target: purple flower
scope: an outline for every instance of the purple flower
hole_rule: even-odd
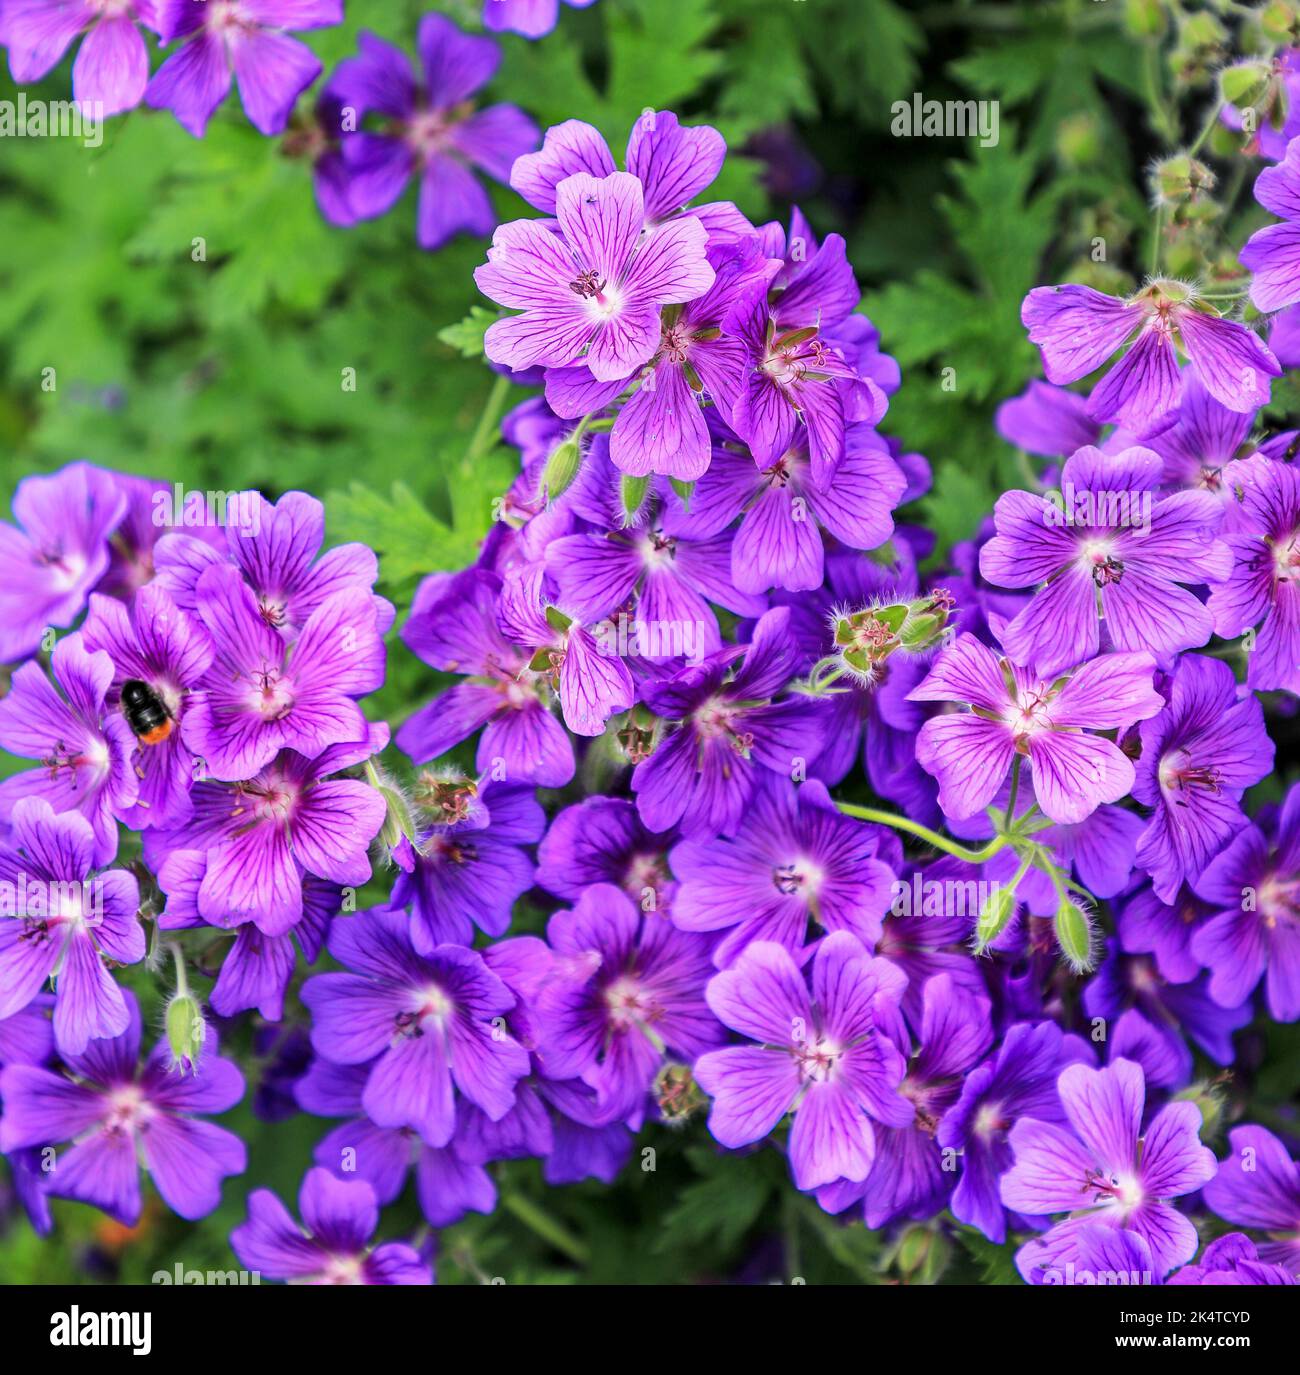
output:
[[[252,921],[265,936],[282,936],[304,918],[303,879],[309,874],[344,886],[361,886],[372,874],[366,849],[383,824],[387,805],[379,792],[360,780],[329,776],[355,766],[387,745],[387,727],[372,725],[369,739],[354,746],[335,746],[313,759],[285,750],[257,774],[234,783],[203,781],[193,787],[193,814],[178,828],[154,828],[146,832],[146,854],[167,893],[183,891],[202,920],[225,928]]]
[[[330,954],[352,972],[316,974],[303,985],[302,998],[313,1014],[312,1042],[319,1055],[344,1066],[374,1061],[361,1098],[367,1115],[378,1127],[412,1127],[430,1147],[446,1146],[457,1127],[456,1092],[498,1120],[515,1104],[516,1083],[529,1069],[528,1054],[504,1028],[502,1018],[515,1004],[515,997],[476,952],[454,945],[439,945],[425,958],[413,948],[406,915],[375,908],[334,922],[328,943]]]
[[[559,0],[484,0],[483,21],[486,28],[499,32],[506,31],[518,33],[529,39],[541,38],[556,28],[559,12]],[[566,0],[567,4],[580,8],[589,7],[595,0]]]
[[[1204,1191],[1205,1202],[1215,1213],[1232,1224],[1264,1231],[1269,1240],[1259,1244],[1259,1255],[1264,1262],[1282,1266],[1288,1274],[1300,1275],[1300,1165],[1291,1159],[1283,1143],[1270,1131],[1255,1125],[1235,1126],[1228,1134],[1231,1150]]]
[[[128,500],[126,513],[111,540],[109,569],[95,587],[98,593],[126,601],[155,578],[154,554],[157,544],[170,530],[180,527],[193,532],[189,537],[211,546],[214,551],[224,549],[227,543],[226,512],[215,503],[209,506],[206,494],[200,491],[186,492],[177,510],[174,485],[157,480],[113,471],[112,480]],[[192,596],[187,603],[187,609],[192,609]]]
[[[106,652],[87,653],[79,634],[61,639],[52,652],[51,672],[66,696],[61,696],[36,662],[25,663],[14,672],[8,696],[0,700],[0,746],[13,754],[40,761],[41,768],[20,772],[0,783],[0,820],[9,821],[21,798],[44,798],[58,812],[77,810],[90,822],[95,837],[91,862],[98,867],[110,863],[117,852],[116,816],[123,814],[135,803],[139,783],[131,763],[136,741],[123,715],[108,712],[105,699],[114,675],[113,663]]]
[[[1226,1007],[1238,1007],[1248,999],[1261,978],[1265,979],[1268,1014],[1277,1022],[1300,1020],[1300,785],[1291,788],[1279,820],[1274,846],[1257,824],[1244,827],[1192,882],[1198,895],[1216,911],[1191,937],[1191,954],[1212,972],[1208,989],[1215,1001]]]
[[[1033,379],[1021,395],[1001,403],[995,414],[995,425],[1002,438],[1026,452],[1046,457],[1064,457],[1098,442],[1101,426],[1087,414],[1087,399],[1079,394]]]
[[[1253,233],[1238,255],[1241,263],[1252,274],[1251,301],[1260,312],[1273,312],[1300,302],[1300,143],[1292,139],[1281,162],[1262,171],[1255,183],[1254,194],[1260,205],[1280,218],[1280,223],[1269,225]]]
[[[598,1119],[602,1124],[639,1116],[665,1055],[688,1063],[723,1039],[721,1031],[705,1003],[704,986],[712,970],[708,941],[680,932],[659,912],[642,913],[620,889],[606,883],[587,888],[572,909],[554,913],[547,926],[547,940],[556,957],[553,974],[539,988],[535,1007],[538,1053],[549,1077],[561,1080],[580,1078],[596,1091]]]
[[[387,121],[379,131],[360,130],[343,135],[341,151],[348,219],[367,219],[386,213],[397,202],[413,175],[419,179],[418,242],[423,249],[434,251],[460,232],[486,236],[497,223],[488,195],[470,171],[475,166],[502,183],[508,180],[514,159],[536,147],[540,133],[533,121],[514,105],[496,104],[475,112],[469,98],[492,77],[500,61],[500,47],[491,39],[463,34],[445,15],[424,14],[417,35],[421,79],[404,52],[364,29],[358,36],[359,56],[342,61],[325,86],[325,96],[337,108],[350,110],[355,118],[378,115]]]
[[[310,758],[330,746],[361,741],[368,731],[365,717],[353,699],[378,689],[384,681],[385,650],[378,632],[376,610],[371,594],[355,588],[338,592],[315,608],[291,648],[260,614],[256,595],[233,566],[217,563],[200,576],[196,594],[197,609],[210,634],[214,649],[213,663],[196,691],[191,694],[181,729],[185,747],[205,761],[207,772],[217,780],[232,781],[250,777],[268,765],[280,749],[292,749]]]
[[[632,394],[622,402],[610,433],[609,456],[617,470],[639,476],[657,473],[692,482],[708,469],[713,451],[709,427],[699,401],[706,394],[723,415],[730,416],[744,386],[750,357],[743,341],[724,333],[721,326],[737,299],[756,281],[766,281],[776,266],[757,252],[757,240],[749,240],[744,252],[728,244],[709,255],[717,275],[710,291],[678,310],[671,306],[662,317],[660,342],[649,364],[641,373],[608,384],[595,394],[587,368],[550,369],[547,375],[547,398],[562,417],[590,413],[607,394],[610,401],[632,386]]]
[[[807,1191],[842,1180],[867,1180],[876,1156],[875,1123],[901,1126],[912,1119],[913,1108],[898,1092],[907,1066],[887,1032],[897,1014],[905,979],[889,962],[871,957],[849,932],[828,935],[816,948],[809,983],[785,947],[764,940],[749,945],[730,969],[716,975],[707,986],[708,1003],[720,1020],[757,1044],[725,1048],[702,1056],[696,1064],[696,1080],[713,1099],[708,1128],[721,1144],[733,1150],[764,1138],[793,1109],[788,1151],[795,1187]]]
[[[794,778],[819,753],[824,725],[821,704],[807,698],[772,701],[794,674],[798,651],[790,632],[788,608],[778,608],[763,615],[754,627],[750,644],[725,649],[659,683],[647,684],[642,694],[650,709],[674,724],[648,757],[636,765],[631,783],[642,822],[660,832],[681,822],[683,833],[735,833],[763,769]]]
[[[517,370],[537,364],[561,368],[584,360],[597,381],[615,381],[652,359],[661,338],[660,306],[687,302],[709,291],[716,276],[705,255],[707,232],[693,215],[670,220],[644,238],[645,197],[641,180],[629,173],[613,172],[600,179],[580,171],[560,182],[556,195],[557,229],[540,220],[517,220],[497,228],[486,264],[474,272],[481,292],[498,303],[524,313],[494,322],[484,338],[488,358]]]
[[[266,1021],[277,1022],[283,1017],[284,999],[296,968],[295,937],[308,964],[316,962],[334,916],[341,910],[342,888],[309,875],[302,880],[302,911],[289,933],[269,936],[245,913],[209,996],[209,1005],[221,1017],[231,1017],[255,1007]],[[161,931],[185,930],[210,925],[225,929],[232,923],[228,917],[208,922],[198,908],[206,871],[206,857],[203,852],[175,851],[163,862],[157,878],[167,902],[157,924]]]
[[[915,746],[919,763],[940,782],[940,806],[952,818],[970,817],[989,806],[1001,789],[1015,758],[1027,761],[1035,798],[1047,817],[1059,823],[1079,823],[1103,803],[1118,801],[1130,792],[1134,778],[1134,765],[1109,738],[1086,732],[1126,727],[1161,711],[1163,700],[1152,686],[1153,662],[1147,654],[1106,654],[1084,663],[1062,682],[1039,677],[1011,664],[966,632],[941,654],[926,679],[908,695],[911,701],[968,702],[971,711],[932,716],[922,727]]]
[[[296,99],[321,73],[321,64],[310,49],[284,32],[337,25],[343,22],[343,0],[157,0],[157,29],[164,45],[179,39],[189,40],[170,54],[148,83],[144,99],[153,108],[171,109],[181,126],[195,137],[203,137],[211,115],[229,94],[233,72],[246,116],[258,131],[270,137],[283,132]]]
[[[490,936],[501,936],[509,926],[514,902],[533,885],[533,865],[521,847],[539,840],[546,822],[533,788],[491,782],[482,790],[478,800],[487,817],[476,815],[448,824],[437,824],[419,836],[413,871],[397,875],[390,902],[394,909],[412,906],[411,939],[418,954],[430,955],[438,944],[471,944],[476,926]]]
[[[1208,605],[1217,634],[1229,639],[1259,627],[1247,660],[1247,681],[1252,689],[1300,692],[1300,476],[1290,464],[1260,457],[1233,465],[1241,490],[1240,520],[1245,529],[1235,526],[1223,537],[1233,556],[1232,568],[1212,590]]]
[[[601,628],[608,649],[617,649],[617,622],[621,615],[637,628],[635,641],[641,657],[656,659],[684,655],[695,660],[723,649],[711,601],[741,615],[761,615],[767,604],[761,597],[737,590],[731,579],[732,537],[728,532],[697,538],[676,534],[676,524],[666,511],[649,517],[642,528],[568,535],[550,541],[546,550],[546,570],[556,587],[560,606],[589,626]]]
[[[140,783],[135,806],[122,812],[121,820],[138,828],[173,825],[183,820],[190,810],[189,790],[197,774],[194,756],[184,743],[176,724],[184,721],[187,697],[197,687],[211,665],[214,649],[205,627],[177,607],[163,586],[148,583],[137,592],[130,606],[94,593],[81,635],[87,650],[107,652],[115,668],[108,696],[121,710],[120,696],[124,681],[141,681],[155,693],[170,715],[172,726],[164,739],[151,744],[137,740],[132,763]]]
[[[500,628],[510,641],[529,650],[529,668],[549,673],[560,702],[565,725],[576,734],[593,737],[602,734],[609,717],[630,707],[635,697],[631,671],[609,636],[601,639],[575,616],[590,619],[588,600],[551,594],[546,568],[539,563],[512,568],[505,581],[498,617]],[[553,541],[552,548],[567,542]]]
[[[50,476],[29,476],[19,482],[12,503],[17,526],[0,523],[0,662],[12,662],[37,652],[51,627],[68,628],[84,609],[89,592],[108,570],[110,557],[109,539],[126,514],[127,500],[110,474],[85,463],[74,463]]]
[[[1021,491],[1004,492],[995,506],[997,533],[980,551],[980,571],[991,583],[1016,589],[1046,584],[1001,632],[1002,642],[1014,659],[1048,676],[1098,654],[1103,621],[1112,647],[1127,651],[1148,650],[1163,664],[1177,651],[1206,644],[1214,628],[1209,610],[1179,583],[1199,583],[1226,578],[1230,565],[1229,549],[1215,538],[1222,520],[1222,505],[1206,491],[1184,491],[1161,499],[1153,496],[1164,475],[1161,457],[1150,449],[1135,447],[1110,456],[1093,447],[1078,450],[1065,462],[1058,501]]]
[[[0,5],[0,42],[8,48],[10,68],[14,81],[23,84],[39,81],[55,67],[77,35],[86,34],[73,66],[73,92],[75,101],[96,118],[117,114],[137,106],[145,92],[149,65],[146,43],[136,24],[156,30],[155,0],[117,0],[112,4],[97,0],[68,4],[63,0],[4,0]]]
[[[136,917],[140,901],[138,881],[125,870],[111,869],[92,877],[95,838],[89,822],[75,811],[55,814],[47,801],[33,797],[19,802],[12,813],[12,840],[0,846],[0,880],[10,895],[9,911],[0,912],[0,1018],[8,1018],[31,1003],[48,980],[58,980],[52,1027],[60,1053],[81,1054],[91,1039],[117,1036],[126,1030],[129,1018],[126,1000],[102,960],[132,965],[145,957],[145,937]]]
[[[869,950],[879,941],[894,879],[893,870],[878,858],[879,831],[840,813],[819,781],[810,780],[797,788],[787,780],[769,774],[746,807],[745,825],[733,839],[688,839],[675,846],[669,858],[679,885],[672,909],[673,923],[685,931],[727,931],[712,953],[715,964],[724,969],[754,940],[775,941],[797,956],[812,933],[848,930]]]
[[[751,366],[730,418],[733,427],[747,445],[760,470],[778,462],[793,445],[801,424],[805,429],[814,485],[826,489],[845,453],[845,425],[854,419],[876,424],[888,406],[884,391],[871,379],[859,375],[832,338],[825,335],[819,307],[839,289],[832,281],[836,268],[848,272],[842,240],[832,234],[799,278],[771,305],[767,284],[752,285],[723,322],[724,332],[741,338],[749,352]],[[825,271],[816,270],[823,256],[833,259]]]
[[[63,1056],[69,1074],[33,1066],[11,1065],[0,1072],[4,1114],[0,1121],[0,1149],[6,1152],[67,1141],[74,1142],[45,1177],[44,1192],[94,1205],[126,1226],[134,1226],[142,1211],[139,1171],[141,1161],[165,1203],[184,1219],[196,1220],[212,1212],[220,1202],[221,1180],[246,1169],[246,1151],[238,1137],[195,1116],[227,1112],[243,1097],[244,1079],[235,1064],[217,1055],[215,1032],[208,1026],[204,1051],[195,1073],[182,1077],[168,1071],[172,1053],[164,1039],[140,1066],[141,1020],[135,998],[126,994],[130,1022],[114,1039],[91,1042],[83,1054]]]
[[[1135,800],[1155,810],[1137,845],[1137,864],[1152,875],[1154,891],[1162,901],[1172,902],[1183,880],[1195,878],[1246,822],[1239,804],[1243,791],[1270,773],[1275,748],[1265,731],[1261,705],[1252,695],[1241,696],[1231,669],[1225,662],[1198,655],[1184,655],[1174,673],[1168,704],[1158,714],[1148,713],[1140,728],[1141,750],[1132,787]]]
[[[1270,379],[1281,375],[1281,368],[1263,341],[1245,326],[1203,311],[1190,287],[1178,282],[1154,280],[1125,302],[1080,284],[1034,288],[1026,297],[1020,314],[1031,341],[1040,346],[1048,381],[1062,385],[1076,381],[1097,369],[1125,343],[1131,341],[1128,351],[1092,391],[1087,414],[1098,423],[1114,421],[1137,435],[1150,433],[1179,402],[1184,382],[1177,363],[1180,349],[1209,393],[1230,410],[1253,411],[1269,401]]]
[[[674,518],[673,528],[679,535],[705,539],[718,535],[739,515],[742,523],[730,544],[730,580],[744,594],[760,594],[774,586],[793,591],[811,591],[822,587],[825,573],[825,531],[846,548],[868,550],[881,546],[894,534],[893,512],[906,493],[907,478],[889,453],[886,441],[866,424],[851,424],[845,429],[844,454],[824,488],[814,483],[804,435],[797,435],[790,449],[761,471],[745,456],[720,447],[692,494],[689,514]]]
[[[685,213],[702,221],[713,240],[736,240],[754,235],[752,227],[730,202],[712,203],[688,209],[689,203],[715,180],[724,162],[727,146],[718,131],[708,126],[684,127],[671,111],[646,110],[634,123],[626,146],[625,170],[642,183],[644,226],[652,229]],[[593,126],[573,118],[547,129],[541,150],[518,158],[511,172],[510,185],[532,206],[548,216],[556,214],[558,186],[568,177],[582,171],[599,180],[616,171],[615,161],[604,138]]]
[[[317,498],[291,490],[273,506],[255,491],[230,495],[224,539],[226,556],[239,568],[256,596],[258,614],[289,642],[299,637],[311,614],[336,593],[357,590],[369,593],[379,573],[375,552],[360,543],[341,544],[319,557],[324,538],[324,506]],[[173,532],[160,538],[156,550],[157,578],[184,610],[196,609],[198,582],[212,564],[222,562],[221,551],[202,538]],[[381,635],[394,622],[394,608],[384,598],[373,596]]]
[[[1071,1218],[1056,1225],[1043,1243],[1071,1239],[1080,1227],[1095,1223],[1136,1233],[1148,1246],[1159,1276],[1191,1259],[1199,1244],[1195,1227],[1169,1200],[1195,1191],[1216,1175],[1214,1154],[1200,1143],[1201,1111],[1191,1102],[1171,1103],[1158,1112],[1143,1132],[1145,1082],[1141,1067],[1121,1058],[1100,1071],[1083,1064],[1070,1065],[1059,1076],[1058,1093],[1068,1125],[1023,1117],[1012,1127],[1009,1139],[1016,1160],[1001,1182],[1001,1199],[1007,1207],[1027,1215],[1072,1214]],[[1039,1243],[1030,1243],[1017,1254],[1017,1266],[1028,1279]]]
[[[575,765],[572,742],[549,708],[551,697],[544,675],[528,670],[529,657],[502,635],[497,614],[502,584],[498,574],[474,567],[451,577],[437,575],[420,585],[401,638],[418,657],[442,672],[468,675],[464,680],[414,712],[400,728],[395,739],[399,748],[419,763],[437,758],[483,727],[477,750],[477,769],[486,775],[501,767],[509,780],[547,787],[561,787],[573,777]]]
[[[1197,1264],[1185,1266],[1169,1277],[1166,1284],[1187,1286],[1198,1285],[1295,1285],[1298,1281],[1285,1267],[1262,1260],[1254,1242],[1241,1233],[1231,1233],[1218,1238],[1206,1246]]]
[[[538,849],[537,884],[557,896],[576,900],[585,888],[596,883],[610,883],[621,888],[645,911],[670,912],[677,886],[668,869],[667,855],[676,833],[653,833],[641,823],[634,804],[626,799],[595,796],[557,813]]]
[[[995,1055],[963,1078],[958,1099],[941,1117],[935,1139],[938,1147],[961,1155],[961,1172],[950,1202],[953,1215],[1000,1245],[1006,1239],[1007,1217],[999,1191],[999,1179],[1010,1168],[1014,1156],[1007,1136],[1013,1124],[1022,1117],[1050,1123],[1064,1123],[1065,1115],[1057,1094],[1057,1081],[1063,1067],[1083,1058],[1076,1039],[1066,1038],[1053,1022],[1018,1023],[1010,1027]]]
[[[323,1168],[312,1168],[305,1174],[298,1203],[306,1231],[298,1226],[274,1192],[258,1188],[248,1198],[248,1220],[233,1230],[229,1242],[243,1266],[268,1278],[321,1285],[392,1284],[427,1285],[434,1283],[430,1268],[409,1244],[389,1241],[372,1248],[369,1243],[379,1224],[379,1207],[373,1187],[365,1179],[339,1180]]]
[[[953,1172],[947,1168],[935,1132],[959,1095],[964,1078],[987,1052],[993,1037],[989,1000],[959,987],[947,973],[928,980],[923,991],[919,1043],[913,1049],[905,1028],[896,1022],[890,1032],[903,1054],[912,1053],[899,1093],[914,1109],[907,1123],[890,1122],[878,1135],[876,1159],[864,1183],[844,1179],[822,1190],[818,1197],[823,1208],[837,1213],[861,1198],[867,1227],[875,1229],[898,1219],[931,1217],[943,1207],[953,1186]]]
[[[1128,954],[1152,954],[1160,977],[1170,983],[1186,983],[1196,978],[1201,968],[1191,950],[1191,940],[1211,908],[1197,897],[1190,887],[1183,886],[1170,903],[1163,902],[1148,884],[1123,900],[1118,912],[1117,929],[1122,949]]]
[[[1088,1016],[1118,1023],[1126,1011],[1137,1009],[1148,1024],[1142,1039],[1163,1041],[1163,1048],[1151,1046],[1143,1057],[1149,1062],[1160,1061],[1167,1069],[1162,1077],[1179,1086],[1190,1081],[1194,1066],[1185,1035],[1218,1065],[1229,1065],[1234,1061],[1233,1033],[1250,1023],[1253,1014],[1249,1004],[1225,1009],[1210,997],[1208,976],[1177,984],[1166,982],[1149,956],[1123,954],[1115,940],[1110,940],[1106,959],[1083,989],[1083,1007]]]

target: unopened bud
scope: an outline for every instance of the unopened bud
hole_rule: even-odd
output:
[[[1270,40],[1277,43],[1293,43],[1300,38],[1300,7],[1292,0],[1271,0],[1258,13],[1258,19],[1262,33]]]
[[[636,519],[645,501],[649,485],[649,477],[624,473],[620,480],[620,501],[625,521],[630,524]]]
[[[1057,942],[1068,965],[1076,973],[1086,973],[1092,969],[1094,960],[1093,943],[1093,929],[1088,915],[1081,905],[1064,895],[1060,900],[1054,919],[1054,926]]]
[[[1201,162],[1185,154],[1179,154],[1156,164],[1151,179],[1154,191],[1159,200],[1168,205],[1177,205],[1204,199],[1217,183],[1212,171]]]
[[[1155,37],[1163,32],[1165,25],[1165,17],[1160,0],[1126,0],[1124,12],[1124,21],[1129,33],[1137,37]]]
[[[995,883],[981,908],[976,927],[975,954],[981,954],[1003,932],[1014,914],[1016,905],[1016,889]]]
[[[1220,89],[1225,101],[1239,110],[1259,104],[1267,93],[1271,78],[1271,68],[1269,64],[1256,61],[1246,61],[1224,68],[1219,75]]]
[[[183,1074],[194,1071],[198,1066],[206,1033],[206,1025],[198,1000],[188,991],[177,992],[168,1004],[165,1015],[165,1030],[171,1057],[171,1068]]]
[[[655,1097],[662,1116],[669,1125],[682,1124],[705,1104],[706,1098],[696,1083],[690,1067],[682,1064],[669,1063],[662,1068],[656,1078],[654,1088]]]
[[[571,437],[558,444],[548,457],[542,474],[542,484],[550,501],[556,499],[570,486],[576,477],[580,466],[579,444]]]

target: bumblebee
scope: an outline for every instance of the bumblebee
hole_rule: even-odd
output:
[[[143,745],[158,745],[170,736],[174,727],[174,721],[163,701],[145,682],[131,678],[123,683],[120,696],[121,708],[131,729]]]

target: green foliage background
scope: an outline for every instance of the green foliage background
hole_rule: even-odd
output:
[[[331,540],[364,539],[380,551],[384,591],[404,610],[419,575],[469,561],[516,460],[477,428],[496,381],[454,327],[480,302],[471,277],[485,244],[462,239],[435,256],[415,247],[413,195],[383,220],[343,231],[318,216],[307,168],[249,127],[232,99],[198,142],[167,114],[140,110],[112,121],[98,150],[68,139],[0,140],[0,454],[6,500],[19,478],[78,458],[203,489],[304,489],[327,498]],[[1152,51],[1123,30],[1121,0],[913,5],[890,0],[602,0],[585,12],[563,8],[559,29],[539,44],[504,35],[505,60],[489,94],[526,107],[543,126],[574,116],[596,124],[620,151],[632,121],[648,106],[720,127],[733,150],[715,195],[734,199],[754,221],[788,215],[789,203],[765,189],[763,162],[740,151],[761,130],[793,129],[822,170],[802,205],[817,231],[845,233],[870,314],[905,376],[883,427],[932,460],[936,487],[913,517],[937,529],[942,546],[968,535],[1021,462],[993,431],[992,410],[1039,371],[1018,319],[1021,297],[1036,282],[1140,272],[1147,211],[1139,173],[1154,146],[1143,102]],[[440,1237],[439,1280],[670,1282],[726,1279],[1013,1281],[1009,1252],[951,1226],[884,1236],[841,1225],[790,1189],[777,1151],[722,1156],[697,1121],[677,1131],[655,1127],[637,1143],[655,1151],[653,1172],[636,1155],[617,1185],[546,1190],[532,1161],[502,1168],[503,1205],[492,1218],[474,1216]],[[0,1217],[0,1281],[145,1280],[157,1269],[233,1266],[226,1238],[253,1186],[272,1186],[290,1201],[326,1123],[302,1116],[266,1125],[244,1104],[226,1120],[251,1143],[247,1175],[227,1182],[221,1211],[193,1227],[157,1207],[130,1239],[82,1206],[56,1203],[57,1235],[41,1243],[18,1216]],[[918,90],[928,99],[976,98],[1000,101],[1000,143],[892,137],[889,104]],[[352,0],[344,27],[305,36],[330,70],[364,26],[410,50],[421,5],[402,0]],[[389,683],[372,708],[395,724],[430,695],[434,676],[394,644]],[[383,1220],[388,1236],[420,1223],[410,1192]],[[1296,1036],[1273,1027],[1267,1063],[1295,1063]],[[267,1049],[244,1028],[234,1045],[256,1079]],[[478,0],[442,0],[432,5],[476,26]],[[1109,266],[1079,268],[1095,235],[1106,237]],[[69,62],[31,95],[67,97]],[[501,219],[533,212],[500,187],[494,193]],[[155,1011],[158,991],[135,970],[130,979]]]

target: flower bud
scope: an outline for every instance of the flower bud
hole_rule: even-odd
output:
[[[649,485],[649,477],[624,473],[620,480],[620,501],[625,523],[631,524],[638,515],[645,501]]]
[[[1016,891],[1014,887],[995,884],[984,902],[977,921],[975,941],[975,954],[982,954],[990,943],[998,937],[1010,922],[1016,908]]]
[[[180,991],[168,1003],[165,1015],[165,1030],[171,1057],[171,1068],[181,1073],[192,1072],[198,1067],[206,1034],[206,1026],[198,1000],[189,991]]]
[[[1257,61],[1244,61],[1224,68],[1219,75],[1220,90],[1225,101],[1239,110],[1259,104],[1267,93],[1271,78],[1271,68],[1268,64]]]
[[[690,1066],[668,1062],[659,1072],[655,1079],[654,1094],[661,1113],[666,1123],[673,1125],[682,1124],[708,1101],[695,1082]]]
[[[1271,0],[1258,13],[1258,19],[1262,33],[1270,41],[1282,44],[1294,44],[1300,37],[1300,7],[1292,0]]]
[[[1151,175],[1151,184],[1156,197],[1166,205],[1179,205],[1207,198],[1216,185],[1216,179],[1212,171],[1201,162],[1185,154],[1178,154],[1156,164]]]
[[[1129,33],[1136,37],[1156,37],[1163,32],[1165,25],[1165,17],[1160,0],[1126,0],[1124,15],[1125,25]]]
[[[548,456],[543,472],[541,482],[549,501],[556,499],[570,486],[576,477],[580,466],[580,456],[579,445],[573,437],[569,437],[556,446]]]
[[[465,820],[468,816],[477,793],[477,781],[460,774],[441,775],[429,770],[422,770],[417,778],[413,793],[413,801],[436,825],[455,825]]]
[[[1094,960],[1093,949],[1093,930],[1089,916],[1082,906],[1067,896],[1062,895],[1054,919],[1054,926],[1057,942],[1067,963],[1074,973],[1086,973],[1092,969]]]

